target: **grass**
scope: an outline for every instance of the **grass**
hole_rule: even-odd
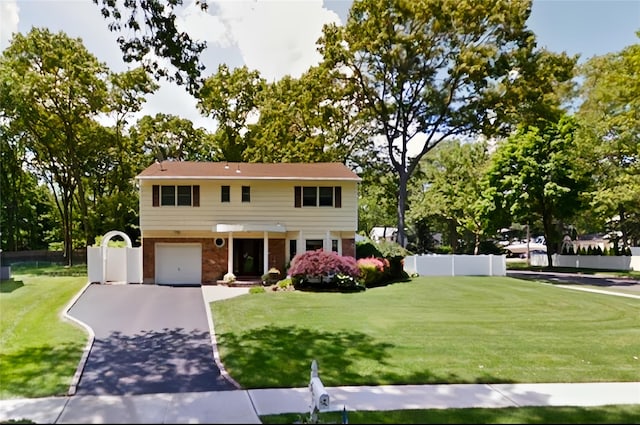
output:
[[[640,405],[620,405],[618,406],[581,407],[532,407],[487,409],[481,408],[447,409],[405,410],[385,411],[361,411],[347,412],[348,423],[353,424],[503,424],[547,424],[551,423],[568,424],[623,424],[640,423]],[[301,423],[308,415],[292,413],[290,414],[260,416],[262,423],[269,424],[282,424]],[[327,412],[319,414],[318,418],[324,423],[342,423],[342,412]]]
[[[19,397],[39,397],[66,394],[81,357],[87,338],[86,333],[75,325],[61,319],[62,310],[86,283],[86,275],[82,277],[55,277],[33,273],[17,274],[12,267],[13,280],[0,282],[0,399]]]
[[[640,300],[564,290],[551,286],[508,278],[438,278],[433,277],[352,294],[287,292],[271,292],[247,295],[211,304],[222,361],[235,379],[248,388],[279,387],[307,387],[311,359],[318,359],[320,375],[326,386],[405,383],[637,381],[640,352]],[[88,336],[76,326],[61,319],[61,311],[86,283],[86,276],[58,276],[65,268],[12,268],[14,279],[0,283],[0,399],[62,395],[67,391]],[[532,407],[492,409],[448,409],[347,412],[351,423],[640,423],[640,405],[586,407]],[[291,423],[304,417],[303,413],[263,416],[262,423]],[[320,413],[323,423],[340,423],[340,413]]]
[[[307,383],[311,359],[317,359],[321,376],[326,386],[399,384],[638,381],[640,366],[640,300],[567,290],[535,282],[502,277],[421,277],[410,283],[400,283],[353,294],[289,292],[269,292],[213,302],[211,306],[221,358],[228,372],[245,388],[305,387]]]
[[[599,276],[609,276],[623,278],[640,279],[640,271],[631,270],[626,271],[595,269],[584,268],[562,267],[533,266],[529,266],[526,259],[510,259],[506,262],[507,270],[526,270],[538,272],[549,272],[572,273]]]

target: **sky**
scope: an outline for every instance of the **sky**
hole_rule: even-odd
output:
[[[209,13],[203,13],[195,5],[194,0],[184,0],[184,7],[178,17],[179,30],[187,30],[194,39],[206,40],[208,47],[201,59],[206,67],[205,76],[215,73],[219,63],[226,63],[230,68],[245,65],[250,69],[257,69],[268,82],[275,81],[286,75],[297,77],[321,60],[315,44],[325,23],[345,24],[352,0],[209,0]],[[636,32],[640,30],[640,0],[534,0],[528,27],[536,33],[538,45],[552,51],[580,54],[580,62],[594,56],[622,50],[626,46],[640,42]],[[81,38],[86,48],[114,72],[123,72],[133,65],[124,63],[116,41],[117,34],[109,32],[106,21],[92,0],[0,0],[0,52],[7,47],[14,32],[26,34],[34,27],[47,28],[52,32],[62,31],[74,38]],[[134,116],[132,121],[144,115],[171,114],[192,120],[195,126],[215,130],[212,118],[202,117],[196,109],[196,100],[187,93],[183,87],[161,81],[161,87],[155,94],[148,96],[143,110]]]

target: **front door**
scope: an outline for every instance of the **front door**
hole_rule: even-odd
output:
[[[238,277],[258,277],[262,275],[263,269],[263,251],[264,243],[263,239],[234,239],[234,274]]]

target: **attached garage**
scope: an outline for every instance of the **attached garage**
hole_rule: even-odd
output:
[[[202,280],[202,244],[189,244],[157,243],[155,246],[155,284],[180,285],[186,285],[201,284]]]

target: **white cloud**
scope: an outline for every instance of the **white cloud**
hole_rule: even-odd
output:
[[[0,3],[0,51],[1,51],[8,47],[10,41],[11,41],[13,33],[18,31],[19,15],[19,9],[16,0],[2,0]]]
[[[208,16],[204,16],[193,4],[185,8],[183,25],[194,37],[222,47],[236,46],[239,50],[245,65],[250,69],[257,69],[267,81],[277,80],[286,75],[298,77],[311,66],[316,64],[322,59],[317,50],[316,42],[322,33],[322,26],[327,23],[341,24],[339,16],[334,12],[324,7],[322,0],[219,0],[211,2]]]

